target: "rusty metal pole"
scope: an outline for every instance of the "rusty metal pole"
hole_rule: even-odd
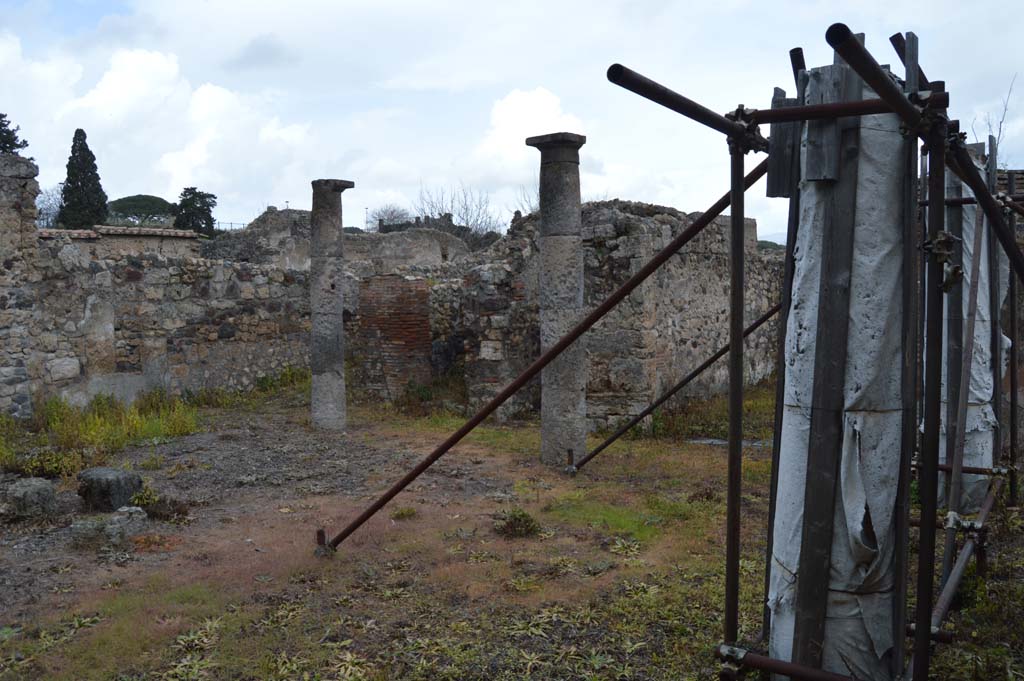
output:
[[[936,528],[930,520],[935,517],[937,502],[938,461],[941,413],[941,388],[943,328],[943,293],[944,261],[934,249],[944,228],[945,166],[947,124],[943,118],[937,118],[931,124],[928,134],[928,200],[939,209],[930,209],[927,216],[928,240],[932,247],[927,264],[926,291],[925,375],[924,428],[920,458],[919,487],[923,518],[929,520],[920,527],[918,561],[916,626],[914,644],[913,681],[927,681],[930,663],[931,615],[934,586]]]
[[[963,484],[963,464],[966,435],[966,418],[974,344],[974,339],[981,274],[980,270],[984,223],[982,211],[977,210],[973,237],[967,317],[963,329],[963,344],[959,368],[959,377],[955,408],[955,432],[957,436],[953,442],[946,445],[954,447],[951,453],[947,448],[947,461],[951,468],[949,491],[947,498],[947,507],[951,519],[959,513],[961,495]],[[956,526],[950,522],[946,527],[942,567],[942,583],[946,581],[952,568],[956,550]]]
[[[724,639],[728,644],[738,641],[741,477],[742,473],[743,365],[744,295],[744,248],[745,236],[743,187],[745,144],[741,136],[730,136],[729,145],[731,168],[730,275],[730,309],[728,473]]]
[[[1016,506],[1018,498],[1018,475],[1017,466],[1019,406],[1018,402],[1019,378],[1019,355],[1018,340],[1020,336],[1018,323],[1018,287],[1017,278],[1010,276],[1009,281],[1009,308],[1010,324],[1009,333],[1011,349],[1010,358],[1010,412],[1009,425],[1010,431],[1009,454],[1009,506]],[[1008,193],[1013,195],[1016,190],[1016,174],[1011,171],[1007,175],[1008,185]],[[1015,238],[1017,237],[1016,218],[1012,213],[1009,218],[1009,227]]]

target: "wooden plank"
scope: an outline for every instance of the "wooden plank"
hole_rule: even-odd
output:
[[[770,144],[767,177],[767,197],[789,198],[792,194],[793,188],[794,165],[799,163],[798,147],[793,144],[797,140],[801,127],[799,121],[789,123],[773,123],[770,127]],[[772,104],[772,109],[796,106],[799,100],[795,98],[786,98],[784,89],[775,88]]]
[[[837,180],[829,189],[831,194],[823,226],[816,346],[800,558],[797,572],[795,625],[792,658],[795,663],[821,668],[825,634],[835,510],[842,450],[850,292],[859,152],[859,118],[846,118],[836,123],[841,145],[833,151],[840,164]],[[841,86],[833,93],[839,102],[861,98],[862,82],[847,66],[826,67],[834,70]]]
[[[803,176],[806,181],[836,181],[839,177],[839,155],[840,141],[838,120],[816,120],[807,122],[807,137]],[[808,72],[808,83],[805,96],[806,104],[811,105],[844,101],[842,95],[845,65],[832,65],[814,69]]]

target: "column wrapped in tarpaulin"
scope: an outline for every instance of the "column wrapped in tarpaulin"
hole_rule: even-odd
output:
[[[996,461],[995,432],[998,428],[993,406],[996,385],[992,364],[992,299],[990,283],[991,274],[989,248],[995,248],[998,254],[999,270],[998,306],[1003,306],[1008,289],[1009,263],[983,214],[982,249],[979,266],[980,280],[978,290],[966,415],[963,466],[991,468]],[[962,224],[962,241],[955,247],[962,248],[962,296],[961,320],[967,320],[969,299],[968,287],[975,275],[972,268],[975,234],[981,209],[976,204],[946,207],[947,230],[952,223]],[[949,343],[944,343],[943,350],[941,432],[939,457],[941,462],[952,463],[952,454],[947,458],[948,435],[951,423],[955,425],[957,399],[949,390]],[[988,476],[964,474],[959,513],[976,513],[988,491],[990,480]],[[967,321],[957,325],[950,312],[953,295],[944,298],[944,332],[949,338],[950,327],[959,328],[962,334],[961,348],[966,347]],[[974,198],[974,193],[952,173],[946,171],[947,195]],[[1000,376],[1005,376],[1010,341],[1003,336]],[[939,474],[939,506],[946,507],[946,475]],[[976,166],[984,176],[984,166],[976,162]],[[954,375],[954,384],[959,383],[959,375]]]
[[[903,227],[907,140],[901,133],[899,119],[893,114],[861,117],[855,159],[856,185],[853,222],[854,226],[840,450],[822,658],[823,669],[864,679],[892,679],[893,623],[896,543],[895,518],[903,422],[901,377],[903,332]],[[851,205],[834,205],[831,182],[803,180],[800,189],[800,220],[795,252],[795,268],[786,339],[785,394],[768,603],[772,616],[770,654],[777,659],[792,660],[811,422],[824,225],[835,217],[831,211],[851,210]],[[808,151],[822,143],[812,138],[816,129],[809,125],[802,144],[802,163],[806,164]],[[819,85],[813,70],[809,73],[808,102]],[[864,98],[874,97],[865,87]]]

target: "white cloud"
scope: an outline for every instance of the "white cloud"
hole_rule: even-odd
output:
[[[474,175],[492,182],[519,183],[536,174],[539,156],[537,150],[524,145],[527,137],[554,132],[572,132],[585,135],[585,126],[579,118],[564,111],[558,97],[544,87],[539,87],[528,91],[516,89],[495,102],[491,110],[489,127],[473,152]]]
[[[727,189],[729,160],[721,136],[606,82],[604,70],[617,60],[717,110],[767,104],[774,84],[793,89],[786,50],[801,44],[811,65],[832,62],[823,32],[836,13],[835,3],[793,3],[786,7],[790,20],[769,36],[761,29],[775,20],[779,7],[734,0],[705,4],[668,0],[632,4],[623,0],[521,0],[515,3],[474,3],[469,0],[345,2],[326,0],[239,3],[228,0],[133,0],[115,15],[80,19],[71,27],[59,3],[28,3],[25,10],[11,12],[0,36],[0,85],[6,111],[28,139],[46,185],[61,181],[74,128],[86,129],[108,194],[157,193],[172,199],[186,184],[219,194],[219,218],[234,221],[252,218],[266,204],[308,206],[311,178],[335,176],[356,181],[357,187],[344,195],[350,218],[383,202],[411,203],[421,185],[464,183],[491,191],[496,206],[512,205],[518,187],[536,181],[539,154],[522,143],[529,136],[563,129],[588,135],[581,153],[583,194],[659,202],[688,211],[702,210]],[[1024,54],[1012,22],[989,22],[989,9],[1004,10],[992,0],[969,5],[942,0],[939,11],[922,14],[920,0],[873,0],[841,9],[853,29],[868,32],[868,45],[881,61],[895,61],[885,37],[910,27],[921,36],[922,62],[931,77],[945,79],[964,123],[995,105]],[[1001,157],[1024,164],[1024,88],[1019,88],[1012,103]],[[785,211],[766,201],[760,187],[751,193],[748,212],[760,219],[763,232],[785,231]],[[960,34],[986,36],[954,50],[947,49]]]

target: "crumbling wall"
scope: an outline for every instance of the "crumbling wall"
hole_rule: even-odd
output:
[[[169,258],[158,254],[126,255],[97,259],[75,239],[63,235],[41,240],[34,226],[35,166],[21,158],[0,155],[0,239],[5,257],[0,286],[0,338],[4,339],[0,363],[0,411],[20,417],[30,417],[34,398],[60,394],[77,403],[103,392],[131,401],[140,391],[161,387],[177,394],[209,388],[242,389],[252,387],[258,377],[279,372],[285,367],[307,365],[309,316],[306,274],[264,266],[189,258]]]
[[[614,309],[584,337],[588,356],[587,416],[592,428],[609,426],[634,415],[728,341],[728,217],[719,217],[635,292]],[[484,261],[466,274],[467,376],[471,406],[481,406],[539,356],[537,297],[537,216],[531,215],[514,222],[507,236],[482,255]],[[583,204],[585,310],[593,309],[698,217],[660,206],[616,200]],[[747,320],[751,322],[778,300],[782,260],[756,248],[756,222],[748,219],[746,240]],[[772,322],[746,340],[746,381],[754,384],[773,372],[776,325]],[[681,398],[725,391],[727,384],[727,366],[714,366],[682,392]],[[530,387],[499,410],[499,419],[536,406],[540,394],[535,385]]]
[[[36,299],[33,288],[40,278],[36,265],[36,217],[35,198],[39,191],[35,178],[39,171],[31,161],[14,155],[0,154],[0,413],[8,413],[18,417],[29,417],[32,407],[32,385],[34,377],[52,370],[56,380],[63,380],[77,373],[77,362],[72,362],[66,347],[61,349],[58,338],[47,339],[47,345],[53,348],[47,355],[41,355],[36,349],[39,344],[32,323]]]
[[[198,257],[200,252],[199,235],[194,232],[182,230],[150,228],[107,226],[99,225],[90,229],[74,230],[52,229],[39,230],[38,235],[41,239],[67,238],[73,240],[79,249],[86,253],[93,259],[104,259],[119,255],[131,254],[136,255],[151,253],[164,255],[170,257]]]
[[[275,232],[280,238],[240,239],[234,234],[203,244],[204,253],[239,256],[225,259],[96,252],[91,238],[69,232],[44,234],[35,228],[36,166],[14,155],[0,158],[0,411],[28,417],[34,395],[62,394],[78,402],[103,391],[129,400],[140,391],[162,386],[174,392],[250,387],[259,376],[308,363],[309,299],[306,271],[280,267],[280,250],[309,239],[308,211],[269,211],[251,234]],[[471,409],[489,400],[539,356],[537,217],[515,218],[507,234],[487,249],[470,253],[456,237],[424,229],[387,234],[346,234],[345,320],[352,388],[392,401],[411,386],[426,385],[439,378],[463,378]],[[589,366],[588,416],[591,426],[607,426],[635,413],[727,341],[727,219],[718,220],[586,336]],[[585,308],[592,309],[695,218],[672,209],[620,201],[583,204]],[[781,263],[754,248],[755,225],[748,222],[748,321],[777,300]],[[771,373],[775,327],[770,324],[747,341],[747,381],[754,382]],[[537,410],[540,381],[534,381],[499,410],[499,419]],[[693,395],[725,390],[725,365],[713,368],[686,392]]]
[[[310,211],[292,209],[280,210],[270,207],[244,229],[223,234],[202,244],[202,257],[272,265],[286,269],[308,270],[310,262]],[[463,240],[435,229],[415,229],[385,233],[370,233],[346,229],[345,240],[345,257],[347,270],[361,277],[391,273],[403,267],[437,267],[467,255],[469,250]]]

